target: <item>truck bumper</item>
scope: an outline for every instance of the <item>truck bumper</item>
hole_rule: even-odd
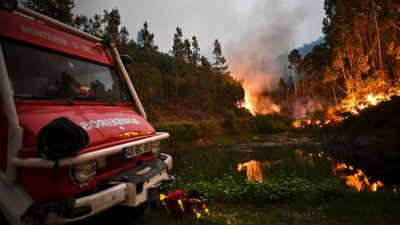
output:
[[[76,199],[73,212],[81,212],[72,218],[59,218],[55,212],[50,211],[47,217],[45,224],[63,224],[81,220],[99,213],[114,206],[119,205],[134,207],[138,206],[148,200],[154,200],[159,193],[172,185],[175,178],[166,172],[172,168],[172,158],[168,155],[162,154],[160,159],[145,163],[131,170],[117,176],[110,180],[109,184],[115,185],[104,190],[88,196]]]

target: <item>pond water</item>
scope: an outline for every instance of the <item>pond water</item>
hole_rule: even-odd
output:
[[[372,191],[376,191],[378,187],[386,185],[389,186],[400,184],[400,179],[398,166],[398,162],[378,162],[374,160],[357,157],[350,154],[346,154],[346,149],[342,149],[339,145],[334,148],[330,147],[330,155],[323,154],[325,149],[320,147],[321,143],[312,143],[322,150],[318,154],[318,158],[325,158],[332,162],[332,169],[335,175],[345,179],[347,185],[355,187],[359,191],[363,189],[368,189]],[[295,149],[294,152],[305,159],[309,158],[311,165],[313,161],[312,153],[304,154],[304,150],[311,146],[308,144],[302,146],[302,143],[288,143],[280,144],[268,142],[264,143],[259,143],[260,147],[247,146],[246,144],[237,146],[235,148],[240,151],[254,152],[261,151],[272,151],[277,148],[288,148]],[[263,179],[262,174],[263,170],[272,168],[277,165],[280,161],[267,161],[269,160],[259,161],[254,159],[238,164],[238,171],[245,169],[248,179]]]
[[[248,179],[261,180],[274,178],[279,170],[291,170],[305,175],[316,176],[323,175],[341,177],[345,179],[347,185],[355,187],[358,191],[365,189],[376,191],[378,187],[383,186],[389,187],[400,184],[400,179],[398,167],[396,162],[390,164],[363,159],[346,154],[346,150],[324,146],[319,143],[313,143],[308,140],[304,141],[296,141],[284,142],[275,141],[269,142],[253,142],[235,145],[236,146],[223,147],[186,153],[185,156],[179,155],[174,155],[174,163],[179,161],[183,157],[187,158],[190,155],[196,158],[195,161],[201,161],[205,158],[211,160],[205,163],[210,166],[210,172],[211,176],[235,170],[245,175]],[[190,165],[190,169],[196,170],[195,166]]]

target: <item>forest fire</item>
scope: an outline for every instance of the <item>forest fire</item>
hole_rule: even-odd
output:
[[[308,118],[309,119],[305,119],[295,120],[292,125],[292,126],[296,128],[305,127],[309,125],[318,125],[320,128],[323,125],[327,125],[333,123],[339,122],[345,120],[349,118],[349,115],[345,116],[335,116],[338,114],[343,114],[347,112],[354,116],[358,116],[361,111],[366,109],[370,107],[377,106],[380,102],[390,101],[393,96],[400,96],[400,88],[393,87],[384,93],[380,93],[375,95],[371,93],[367,95],[363,100],[356,100],[355,98],[351,99],[351,98],[343,100],[343,101],[338,108],[332,108],[327,110],[327,111],[331,110],[331,113],[329,115],[327,114],[324,115],[325,120],[315,119],[317,118],[312,119]]]
[[[344,103],[342,109],[346,110],[346,109],[355,115],[358,115],[360,111],[361,111],[369,107],[378,105],[379,103],[387,101],[390,101],[393,96],[400,96],[400,87],[392,87],[386,91],[375,95],[373,93],[367,94],[369,95],[360,102],[360,101],[357,102],[356,100],[350,101],[345,104]]]
[[[368,98],[358,105],[355,102],[351,107],[351,113],[355,114],[353,115],[358,115],[360,111],[361,111],[369,107],[370,106],[375,106],[379,104],[381,102],[390,100],[393,95],[397,95],[398,97],[398,91],[397,91],[391,94],[384,94],[382,93],[375,96],[372,93],[367,96],[367,97]]]
[[[251,112],[251,114],[255,115],[255,113],[253,105],[250,100],[250,98],[247,94],[245,97],[245,100],[241,107],[243,107],[247,109]]]

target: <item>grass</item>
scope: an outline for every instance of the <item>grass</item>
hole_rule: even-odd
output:
[[[242,203],[224,203],[208,202],[207,206],[212,214],[212,218],[196,219],[184,219],[169,216],[162,211],[153,212],[147,209],[142,218],[132,224],[145,225],[160,224],[160,220],[164,224],[229,224],[233,225],[240,224],[286,224],[290,225],[303,224],[341,224],[357,225],[362,224],[369,225],[400,224],[400,203],[399,199],[393,198],[393,192],[385,188],[383,188],[374,193],[365,191],[359,192],[349,189],[343,197],[332,200],[311,206],[305,206],[298,203],[292,203],[284,202],[264,204]]]
[[[338,223],[353,224],[400,224],[400,214],[398,213],[400,209],[400,200],[397,194],[388,188],[382,188],[373,193],[368,191],[353,192],[349,191],[344,197],[333,202],[324,208],[323,212]]]
[[[397,195],[387,187],[379,188],[377,192],[364,191],[358,192],[354,189],[345,185],[345,181],[336,176],[333,171],[332,156],[326,148],[320,145],[307,144],[281,147],[250,153],[237,152],[233,153],[223,149],[204,152],[200,152],[178,155],[174,155],[174,169],[170,172],[178,178],[173,188],[187,191],[192,188],[197,188],[204,193],[205,201],[213,216],[212,219],[206,219],[183,221],[177,218],[170,218],[161,211],[154,214],[162,217],[165,224],[174,224],[178,222],[190,224],[400,224],[400,217],[397,212],[400,208],[400,202]],[[262,162],[279,162],[262,170],[263,181],[247,181],[245,171],[237,172],[237,165],[252,159]],[[146,212],[142,220],[143,224],[155,224],[157,220],[153,221],[152,212]]]
[[[177,179],[172,189],[167,194],[178,189],[187,191],[192,188],[196,188],[204,193],[203,200],[212,214],[212,218],[195,219],[174,217],[162,211],[153,212],[148,208],[140,219],[130,223],[135,225],[178,224],[229,224],[233,225],[262,224],[329,224],[340,225],[347,224],[352,225],[365,224],[369,225],[400,224],[400,195],[394,192],[391,187],[385,186],[378,188],[377,193],[363,190],[359,192],[354,188],[346,186],[345,181],[333,174],[333,163],[327,159],[330,155],[323,146],[307,145],[301,146],[282,147],[256,152],[233,152],[223,149],[174,154],[174,168],[170,171]],[[264,167],[262,181],[248,181],[246,171],[237,172],[237,165],[255,158],[259,161],[280,161],[274,167]],[[324,158],[317,155],[324,150]],[[297,150],[302,150],[300,155]],[[400,185],[394,188],[400,189]]]

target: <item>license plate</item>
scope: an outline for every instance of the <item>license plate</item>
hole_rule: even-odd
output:
[[[127,147],[123,148],[124,158],[124,159],[128,159],[144,153],[149,152],[151,148],[150,143],[145,143],[143,144],[134,145]]]

